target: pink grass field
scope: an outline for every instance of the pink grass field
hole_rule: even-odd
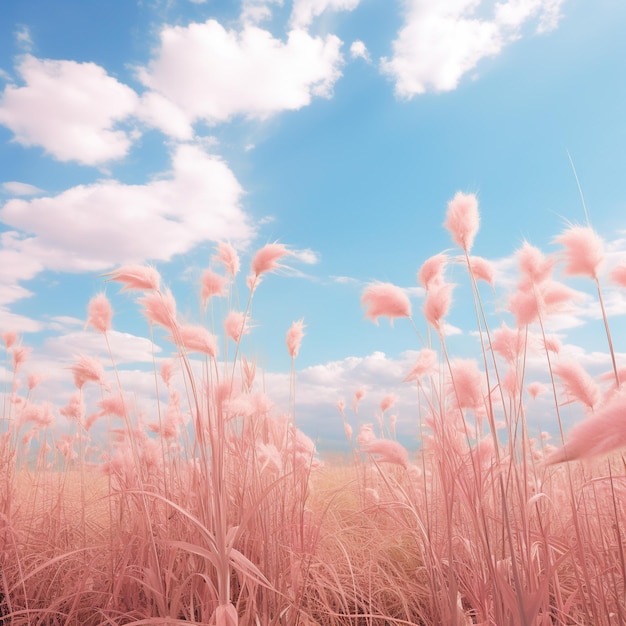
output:
[[[519,282],[513,291],[501,290],[491,261],[470,255],[480,220],[475,196],[459,193],[450,201],[445,223],[463,263],[475,313],[478,351],[474,358],[458,358],[448,352],[445,320],[452,303],[454,286],[446,280],[447,253],[424,260],[417,277],[425,292],[422,314],[428,331],[414,366],[398,384],[415,387],[417,451],[409,451],[395,439],[395,425],[388,413],[396,398],[384,396],[378,416],[358,415],[362,390],[345,390],[355,396],[352,407],[337,405],[351,453],[320,458],[313,441],[296,426],[296,358],[305,331],[302,321],[294,322],[285,339],[292,360],[290,412],[278,414],[264,393],[253,355],[243,355],[239,343],[249,329],[251,302],[262,279],[288,259],[290,249],[278,243],[265,246],[252,258],[246,309],[230,311],[223,322],[190,326],[179,319],[174,298],[153,267],[123,266],[107,276],[138,297],[151,334],[164,330],[176,353],[172,360],[154,364],[155,398],[151,415],[136,411],[132,388],[123,388],[114,362],[102,363],[84,354],[66,374],[75,387],[62,407],[38,397],[37,379],[23,380],[22,367],[30,355],[18,334],[3,328],[7,376],[3,392],[0,434],[0,625],[163,625],[168,624],[323,626],[439,625],[528,626],[626,624],[626,456],[626,371],[613,344],[602,291],[604,276],[618,289],[626,288],[625,263],[600,273],[604,258],[602,239],[588,226],[572,226],[556,238],[561,250],[551,256],[526,243],[517,253]],[[577,294],[561,277],[583,277],[592,284],[612,369],[594,378],[544,328],[550,317],[568,310]],[[365,316],[376,323],[381,316],[418,327],[407,292],[389,283],[371,283],[362,294]],[[213,298],[232,298],[240,258],[228,244],[219,244],[214,269],[203,274],[200,300],[209,308]],[[102,293],[88,304],[87,325],[107,338],[112,322],[112,307]],[[510,322],[490,329],[480,293],[497,292]],[[534,427],[533,412],[539,395],[548,403],[553,445]],[[544,381],[526,378],[530,356],[543,362]],[[562,411],[576,409],[578,418],[573,429],[563,426]],[[218,353],[223,341],[230,343],[228,359]]]

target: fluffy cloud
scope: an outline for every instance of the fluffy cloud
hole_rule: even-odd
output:
[[[402,98],[410,98],[427,90],[446,91],[455,89],[463,76],[476,67],[481,59],[499,54],[504,46],[522,35],[522,28],[528,21],[536,21],[536,32],[544,32],[557,26],[560,15],[560,8],[564,0],[509,0],[505,2],[489,3],[493,9],[491,15],[486,18],[481,10],[484,4],[477,0],[451,0],[447,2],[436,0],[410,0],[405,18],[405,23],[393,44],[394,55],[389,59],[382,58],[381,69],[394,80],[397,95]]]
[[[186,27],[168,26],[162,30],[159,54],[147,67],[138,69],[138,77],[145,86],[180,110],[185,117],[179,116],[174,129],[171,117],[171,106],[166,106],[153,95],[148,103],[150,110],[149,121],[164,132],[179,136],[184,135],[195,121],[202,120],[212,124],[226,121],[237,115],[265,118],[279,111],[299,109],[309,104],[314,96],[330,97],[334,83],[341,74],[339,68],[343,61],[340,51],[341,42],[336,36],[314,37],[301,30],[290,31],[286,42],[276,39],[267,31],[250,24],[245,25],[241,31],[227,30],[215,20],[209,20],[205,23],[193,23]]]
[[[334,11],[345,10],[350,11],[356,8],[359,4],[361,0],[294,0],[294,4],[290,22],[297,28],[305,28],[317,17],[328,10],[336,10]]]
[[[42,193],[42,190],[35,186],[30,184],[16,181],[9,181],[2,184],[3,190],[15,196],[25,196],[38,195]]]
[[[0,124],[5,125],[14,133],[16,141],[25,146],[41,146],[49,153],[61,161],[75,160],[86,165],[95,165],[125,156],[131,144],[131,138],[128,132],[115,128],[116,124],[133,113],[138,106],[138,97],[132,89],[108,75],[103,68],[93,63],[79,63],[74,61],[38,59],[26,54],[17,68],[24,86],[7,85],[0,101]]]
[[[353,59],[360,58],[364,59],[365,61],[370,62],[370,56],[368,51],[364,43],[360,40],[356,40],[351,44],[350,49],[351,56]]]
[[[34,272],[37,264],[59,271],[94,271],[125,262],[142,262],[148,259],[169,260],[175,255],[186,252],[203,241],[224,239],[246,242],[252,235],[252,227],[239,205],[242,190],[233,173],[223,161],[195,146],[183,145],[176,149],[173,159],[173,169],[166,177],[140,185],[127,185],[111,180],[74,187],[56,196],[28,200],[16,199],[8,201],[0,211],[0,218],[5,224],[30,235],[22,237],[15,232],[5,237],[3,254],[17,256],[29,263]]]

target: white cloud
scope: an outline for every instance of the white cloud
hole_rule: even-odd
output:
[[[363,41],[357,40],[351,44],[350,49],[351,56],[353,59],[360,58],[364,59],[365,61],[370,62],[370,55]]]
[[[238,114],[262,119],[282,110],[296,110],[308,105],[314,96],[329,97],[335,82],[341,74],[340,67],[343,61],[340,51],[341,42],[336,36],[314,37],[301,30],[290,31],[286,42],[274,38],[270,32],[249,24],[240,31],[227,30],[215,20],[209,20],[205,23],[193,23],[186,27],[178,26],[164,28],[161,33],[161,44],[156,58],[147,67],[138,69],[138,77],[145,86],[169,101],[181,111],[186,122],[179,115],[175,130],[167,129],[172,126],[171,107],[159,113],[157,104],[152,102],[148,120],[163,130],[178,136],[185,131],[186,126],[200,120],[213,124],[226,121]]]
[[[31,37],[30,29],[25,25],[20,25],[16,31],[15,34],[16,41],[19,48],[27,52],[31,50],[33,46],[32,35]]]
[[[172,171],[165,176],[142,185],[124,185],[112,179],[72,188],[56,196],[28,200],[10,199],[0,210],[0,220],[17,230],[3,233],[0,251],[0,284],[13,284],[31,278],[44,268],[59,271],[97,271],[119,263],[142,262],[151,259],[167,261],[177,254],[185,253],[201,242],[223,239],[245,244],[254,234],[248,218],[240,207],[240,200],[243,192],[233,173],[223,161],[195,146],[183,145],[174,150]]]
[[[31,184],[21,182],[17,181],[9,181],[2,184],[3,190],[15,196],[28,196],[43,194],[43,190]]]
[[[301,262],[309,265],[313,265],[318,264],[320,259],[318,253],[310,249],[305,249],[301,250],[293,250],[291,255]]]
[[[88,165],[95,165],[126,156],[131,144],[131,138],[128,132],[115,128],[116,124],[135,112],[138,104],[138,97],[132,89],[108,75],[103,68],[93,63],[78,63],[74,61],[38,59],[27,54],[18,66],[18,71],[24,82],[24,86],[7,85],[0,101],[0,124],[7,126],[15,135],[15,141],[25,146],[39,145],[60,161],[76,161]]]
[[[402,98],[409,98],[429,90],[446,91],[455,89],[464,75],[475,68],[482,59],[499,54],[505,45],[521,37],[523,25],[532,20],[537,21],[536,32],[543,32],[556,28],[560,17],[560,8],[564,0],[509,0],[505,2],[489,3],[493,10],[491,17],[484,17],[484,4],[477,0],[451,0],[443,3],[438,0],[410,0],[404,24],[393,44],[394,54],[390,59],[381,58],[381,69],[395,81],[396,94]]]
[[[310,25],[314,18],[318,17],[327,10],[342,11],[342,10],[349,11],[354,10],[359,4],[361,0],[294,0],[294,3],[290,20],[291,24],[297,28],[304,28]]]
[[[272,15],[272,10],[270,5],[282,6],[283,2],[282,0],[243,0],[242,4],[241,21],[244,23],[251,23],[255,24],[269,19]]]

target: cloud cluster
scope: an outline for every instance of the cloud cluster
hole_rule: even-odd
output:
[[[560,8],[565,0],[509,0],[505,2],[487,3],[493,8],[489,15],[484,14],[484,4],[477,0],[451,0],[443,3],[438,0],[410,0],[407,4],[404,24],[393,43],[393,57],[381,59],[381,70],[394,80],[396,93],[399,97],[408,99],[430,90],[439,91],[449,91],[455,89],[464,75],[473,70],[482,59],[499,54],[504,46],[521,37],[525,25],[532,22],[536,24],[535,31],[541,33],[556,28],[560,17]]]

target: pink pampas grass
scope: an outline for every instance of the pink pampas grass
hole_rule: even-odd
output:
[[[592,416],[577,424],[571,429],[568,439],[564,446],[547,456],[545,460],[546,465],[585,458],[607,453],[618,448],[626,446],[626,421],[624,417],[626,413],[626,388],[622,388],[611,396],[605,405],[600,407]]]
[[[75,385],[80,390],[88,382],[95,382],[106,387],[106,383],[104,377],[104,371],[100,362],[93,358],[83,355],[78,357],[77,362],[72,366],[70,368],[73,373]]]
[[[361,444],[361,451],[368,454],[377,456],[377,461],[390,463],[399,465],[408,469],[409,461],[407,450],[401,444],[394,440],[388,439],[372,439]]]
[[[3,340],[5,344],[6,349],[9,350],[14,345],[16,341],[18,336],[17,332],[12,331],[1,332],[0,336]]]
[[[249,333],[246,317],[242,312],[233,310],[229,312],[223,322],[224,329],[227,335],[236,343],[240,341],[242,335]]]
[[[616,284],[622,287],[626,287],[626,263],[616,267],[611,271],[610,276],[611,280]]]
[[[213,258],[223,264],[227,273],[231,275],[234,278],[240,270],[240,262],[238,254],[232,245],[224,242],[219,242],[217,248],[217,253]]]
[[[592,410],[600,398],[600,394],[598,388],[595,382],[592,378],[577,361],[573,360],[559,362],[553,366],[553,373],[560,378],[567,393],[575,398]]]
[[[144,307],[143,312],[150,322],[160,325],[173,332],[176,327],[176,302],[171,292],[168,288],[165,293],[150,293],[137,301]]]
[[[480,217],[478,211],[478,202],[475,194],[465,194],[461,192],[457,192],[453,199],[449,203],[444,226],[451,233],[453,241],[463,249],[467,254],[471,250],[474,240],[479,228]]]
[[[178,330],[174,337],[168,337],[175,343],[179,343],[189,352],[200,352],[208,355],[214,358],[217,356],[217,345],[215,336],[211,334],[208,330],[201,326],[197,325],[182,325]]]
[[[252,263],[252,272],[255,277],[257,277],[263,273],[272,272],[281,266],[276,261],[289,253],[288,249],[283,244],[275,243],[266,245],[257,252],[253,258]]]
[[[225,295],[226,278],[214,272],[210,269],[208,269],[203,272],[201,279],[201,296],[202,304],[205,308],[209,299],[214,296],[221,296]]]
[[[417,277],[418,282],[427,290],[433,286],[443,282],[443,275],[448,259],[446,254],[441,253],[432,256],[423,263],[418,272]]]
[[[160,275],[156,269],[149,266],[141,265],[125,265],[118,269],[104,275],[111,281],[120,282],[124,284],[122,291],[133,289],[158,291],[160,286]]]
[[[469,259],[471,273],[473,274],[476,280],[482,280],[488,283],[489,285],[494,286],[495,278],[495,270],[493,264],[488,260],[482,257],[476,256],[471,256]]]
[[[366,287],[361,298],[361,306],[367,306],[365,317],[370,319],[377,324],[379,317],[385,316],[390,318],[390,323],[393,323],[393,318],[411,317],[411,305],[408,297],[402,289],[390,283],[374,283]]]
[[[424,304],[423,311],[426,320],[436,329],[440,332],[442,319],[447,315],[449,309],[452,301],[453,284],[444,283],[438,284],[429,290]]]
[[[111,329],[111,323],[113,314],[113,310],[109,301],[105,294],[101,293],[92,298],[88,305],[88,316],[86,325],[91,326],[99,332],[105,333]]]
[[[434,350],[427,348],[423,348],[418,354],[416,361],[407,375],[403,380],[403,382],[408,382],[415,381],[427,374],[431,374],[436,370],[438,358],[437,354]]]
[[[304,336],[304,326],[303,319],[293,322],[286,335],[286,342],[289,353],[292,359],[296,358],[298,354],[303,336]]]
[[[579,275],[597,279],[597,272],[604,258],[603,245],[602,239],[589,227],[573,226],[555,238],[555,242],[562,244],[565,248],[564,256],[566,263],[564,270],[565,274],[573,276]]]

